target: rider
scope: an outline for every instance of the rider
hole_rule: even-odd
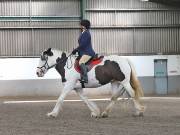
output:
[[[88,83],[87,69],[85,65],[85,63],[89,61],[91,58],[95,56],[95,52],[92,47],[91,39],[91,35],[89,31],[90,27],[90,25],[91,25],[89,20],[81,20],[80,25],[81,31],[81,35],[80,35],[78,40],[79,46],[71,52],[73,53],[71,54],[76,54],[76,52],[78,52],[80,57],[79,63],[81,71],[81,82]]]

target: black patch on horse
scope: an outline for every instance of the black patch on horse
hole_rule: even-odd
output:
[[[62,81],[62,82],[66,82],[65,75],[65,69],[64,68],[66,64],[68,57],[67,59],[66,53],[63,52],[60,59],[59,56],[56,60],[57,66],[56,64],[55,68],[60,75],[61,75]]]
[[[101,66],[97,66],[95,69],[96,78],[99,82],[99,83],[103,85],[108,83],[113,80],[119,81],[123,81],[125,78],[125,76],[121,70],[118,64],[119,63],[117,63],[114,61],[107,60],[103,63],[105,64]]]

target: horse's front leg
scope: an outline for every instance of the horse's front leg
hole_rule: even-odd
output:
[[[62,91],[61,95],[59,97],[53,110],[51,111],[53,112],[48,113],[47,116],[50,117],[57,117],[57,116],[59,112],[62,108],[63,103],[65,98],[70,91],[73,90],[75,83],[76,82],[72,80],[67,82],[66,82],[63,90]]]

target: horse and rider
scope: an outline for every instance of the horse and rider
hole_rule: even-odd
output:
[[[91,112],[91,117],[107,117],[115,103],[122,94],[122,93],[126,93],[130,99],[131,97],[135,111],[134,115],[139,116],[143,115],[145,108],[139,101],[141,96],[143,96],[143,91],[135,71],[135,69],[131,61],[127,59],[117,55],[112,55],[96,58],[96,54],[92,47],[91,39],[91,35],[89,31],[90,27],[90,22],[87,20],[82,20],[80,23],[81,29],[81,33],[78,40],[79,46],[75,49],[67,56],[67,53],[63,51],[49,48],[43,52],[40,57],[39,62],[36,73],[38,77],[43,77],[50,68],[55,67],[58,72],[61,76],[64,86],[62,91],[57,101],[55,106],[51,112],[47,114],[50,117],[57,117],[60,110],[62,109],[63,101],[70,91],[74,90],[87,105]],[[112,95],[111,100],[109,104],[102,113],[96,104],[92,101],[88,100],[88,98],[83,94],[84,88],[82,84],[87,88],[96,88],[104,85],[110,83],[111,85]],[[70,56],[78,52],[79,59]],[[69,68],[68,64],[70,60],[75,65]]]

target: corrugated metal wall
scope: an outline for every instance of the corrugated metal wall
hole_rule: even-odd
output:
[[[94,10],[96,11],[90,10],[88,10],[87,18],[89,18],[92,22],[94,26],[144,26],[163,25],[175,25],[179,24],[180,20],[180,11],[140,11],[136,10],[134,11],[130,11],[126,9],[126,11],[120,10],[108,11]]]
[[[92,23],[92,31],[91,29],[93,44],[96,52],[106,54],[135,55],[154,54],[162,53],[165,54],[180,54],[180,9],[171,6],[150,2],[143,2],[139,0],[83,0],[85,4],[84,7],[81,7],[82,0],[4,0],[0,2],[0,56],[39,56],[39,53],[46,48],[51,47],[57,48],[68,51],[71,51],[73,47],[77,46],[77,39],[79,35],[79,21],[82,16],[81,10],[83,9],[85,13],[85,18],[89,19]]]
[[[29,56],[39,56],[40,52],[49,47],[62,49],[63,50],[70,51],[75,46],[77,46],[77,40],[79,33],[80,8],[80,0],[4,0],[0,2],[0,56],[24,56],[22,57]]]
[[[116,53],[122,55],[136,55],[159,54],[180,54],[180,9],[166,5],[156,3],[152,2],[143,2],[139,0],[87,0],[85,11],[86,11],[86,18],[92,21],[93,27],[93,36],[94,46],[98,52],[112,54]]]
[[[86,4],[88,8],[105,9],[109,8],[122,9],[152,9],[157,8],[155,9],[164,8],[169,8],[169,6],[155,3],[151,2],[143,2],[140,0],[87,0]]]

